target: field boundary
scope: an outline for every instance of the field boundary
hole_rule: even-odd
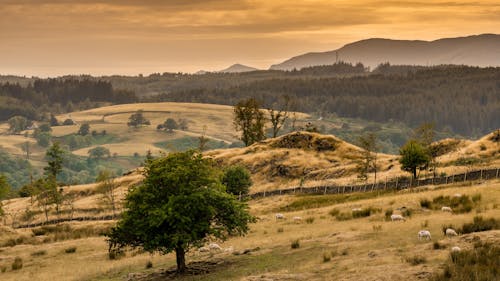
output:
[[[358,184],[348,185],[325,185],[309,187],[295,187],[270,191],[266,191],[254,193],[247,196],[252,199],[262,198],[270,196],[274,196],[296,194],[326,195],[327,194],[341,194],[357,192],[369,192],[379,190],[400,190],[429,185],[442,185],[454,183],[475,181],[476,180],[485,180],[498,179],[499,177],[500,168],[493,168],[489,169],[485,169],[470,171],[463,173],[447,176],[427,178],[414,180],[410,177],[399,177],[375,183]]]

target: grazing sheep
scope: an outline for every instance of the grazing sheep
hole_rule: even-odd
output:
[[[433,239],[431,237],[431,233],[427,230],[420,230],[418,233],[418,239],[421,240],[423,238],[427,239],[425,240],[429,240]]]
[[[451,252],[453,253],[454,252],[460,252],[461,250],[461,248],[457,246],[455,246],[451,248]]]
[[[441,211],[446,212],[450,212],[451,214],[452,210],[451,208],[447,206],[443,206],[441,209]]]
[[[275,216],[276,220],[283,219],[285,219],[285,216],[281,213],[277,213]]]
[[[445,235],[449,237],[454,236],[458,236],[457,232],[453,229],[449,228],[447,228],[445,232]]]
[[[405,221],[405,218],[401,215],[397,214],[393,214],[392,216],[391,214],[391,220],[394,221]]]
[[[299,216],[295,216],[294,218],[293,216],[293,220],[296,222],[301,222],[302,221],[302,217]]]
[[[209,247],[210,250],[215,250],[222,251],[222,249],[218,244],[214,243],[210,243],[208,247]]]

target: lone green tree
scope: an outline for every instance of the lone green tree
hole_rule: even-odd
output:
[[[143,184],[133,189],[128,193],[125,204],[126,209],[121,219],[108,235],[109,251],[115,251],[127,246],[138,247],[150,252],[159,252],[163,254],[176,251],[177,273],[186,273],[185,254],[190,248],[200,246],[210,237],[224,239],[231,235],[245,235],[248,230],[248,223],[254,220],[248,212],[248,207],[245,203],[237,201],[234,196],[225,192],[224,187],[220,182],[220,172],[215,169],[211,160],[202,157],[199,153],[191,151],[172,153],[165,157],[156,159],[149,163],[145,168]]]
[[[170,118],[169,118],[164,122],[164,126],[168,131],[168,132],[172,133],[173,131],[174,130],[179,128],[177,127],[179,127],[177,123],[174,119]]]
[[[31,123],[26,117],[20,116],[14,116],[14,117],[9,118],[7,122],[9,126],[9,131],[10,133],[17,134],[24,130],[25,130],[30,126],[32,125],[32,121]]]
[[[248,194],[250,186],[253,184],[251,178],[250,172],[244,167],[240,166],[231,166],[225,170],[222,178],[222,182],[226,187],[226,192],[236,195],[244,195]]]
[[[413,179],[417,178],[417,169],[423,170],[428,166],[430,159],[428,154],[426,150],[419,142],[414,140],[409,140],[400,150],[400,156],[401,154],[400,162],[402,170],[412,173]]]
[[[287,120],[289,116],[289,110],[291,105],[291,101],[290,97],[286,96],[283,96],[283,100],[281,104],[276,103],[271,107],[267,109],[269,115],[269,119],[271,123],[272,127],[272,136],[273,138],[277,137],[280,130]]]
[[[253,98],[241,101],[236,104],[234,108],[234,112],[233,123],[237,131],[241,131],[241,135],[240,138],[246,146],[248,146],[254,143],[265,139],[264,127],[265,123],[265,119],[264,114],[260,109],[260,103]]]
[[[105,156],[110,157],[111,155],[111,153],[109,149],[101,146],[98,146],[89,150],[88,149],[89,158],[91,159],[95,159],[99,160],[104,158]]]

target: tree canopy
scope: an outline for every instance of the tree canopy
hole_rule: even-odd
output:
[[[430,160],[429,155],[425,148],[417,141],[413,140],[409,140],[400,150],[401,159],[400,157],[401,168],[405,171],[412,172],[413,178],[417,178],[417,169],[425,169],[428,165]]]
[[[247,146],[259,141],[265,139],[264,126],[265,122],[265,118],[263,113],[260,108],[261,107],[260,102],[255,99],[251,98],[250,99],[239,101],[234,107],[233,112],[234,110],[233,123],[236,130],[241,132],[240,138],[244,143]]]
[[[176,251],[177,271],[182,274],[186,270],[185,259],[185,254],[190,248],[200,246],[210,238],[224,239],[231,235],[245,235],[248,230],[248,223],[254,219],[248,212],[248,206],[244,203],[237,201],[233,195],[226,193],[224,187],[220,181],[220,172],[216,170],[210,159],[202,158],[201,154],[191,151],[177,153],[172,153],[165,157],[152,160],[145,168],[145,178],[143,184],[132,189],[127,196],[125,204],[126,209],[121,219],[109,234],[110,251],[116,250],[126,246],[139,247],[150,252],[159,252],[164,254]]]

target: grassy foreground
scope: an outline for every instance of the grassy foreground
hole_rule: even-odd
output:
[[[331,204],[325,203],[322,196],[310,196],[311,201],[322,201],[319,205],[302,203],[298,205],[293,202],[304,202],[308,197],[285,196],[260,199],[250,202],[252,213],[259,218],[257,223],[251,225],[251,232],[245,237],[234,238],[219,244],[225,249],[232,247],[233,251],[202,253],[192,250],[187,257],[188,262],[201,262],[210,272],[202,275],[182,277],[178,280],[264,280],[268,278],[279,280],[408,280],[428,279],[433,273],[441,271],[450,254],[451,247],[458,246],[464,249],[472,249],[474,241],[500,242],[500,230],[495,230],[467,234],[451,238],[445,238],[441,230],[443,225],[452,225],[458,228],[478,215],[488,218],[500,219],[500,181],[450,186],[437,188],[426,187],[414,192],[407,191],[367,196],[343,201],[332,197]],[[121,259],[109,260],[105,239],[96,231],[77,239],[69,234],[57,237],[52,232],[35,235],[32,229],[14,230],[3,227],[0,233],[0,274],[0,280],[126,280],[129,276],[141,280],[165,279],[161,272],[174,266],[175,258],[172,254],[163,256],[130,251]],[[452,196],[456,193],[471,196],[480,194],[481,198],[469,213],[452,214],[435,210],[421,209],[420,199],[431,199],[441,196]],[[349,213],[355,208],[379,210],[367,217],[339,220],[332,215],[334,209],[341,213]],[[386,221],[385,211],[391,208],[395,214],[403,207],[412,215],[404,222]],[[71,223],[71,229],[90,228],[96,229],[112,225],[112,222],[101,222]],[[418,241],[417,232],[422,229],[428,229],[432,235],[432,241]],[[25,236],[25,240],[14,246],[5,246],[5,240]],[[22,268],[12,269],[16,256],[22,259]],[[276,221],[274,214],[279,211],[285,215],[285,220]],[[294,221],[293,216],[300,216],[302,221]],[[302,206],[302,208],[287,208],[287,206]],[[439,243],[439,248],[435,249],[434,241]],[[153,266],[146,269],[148,263]]]

